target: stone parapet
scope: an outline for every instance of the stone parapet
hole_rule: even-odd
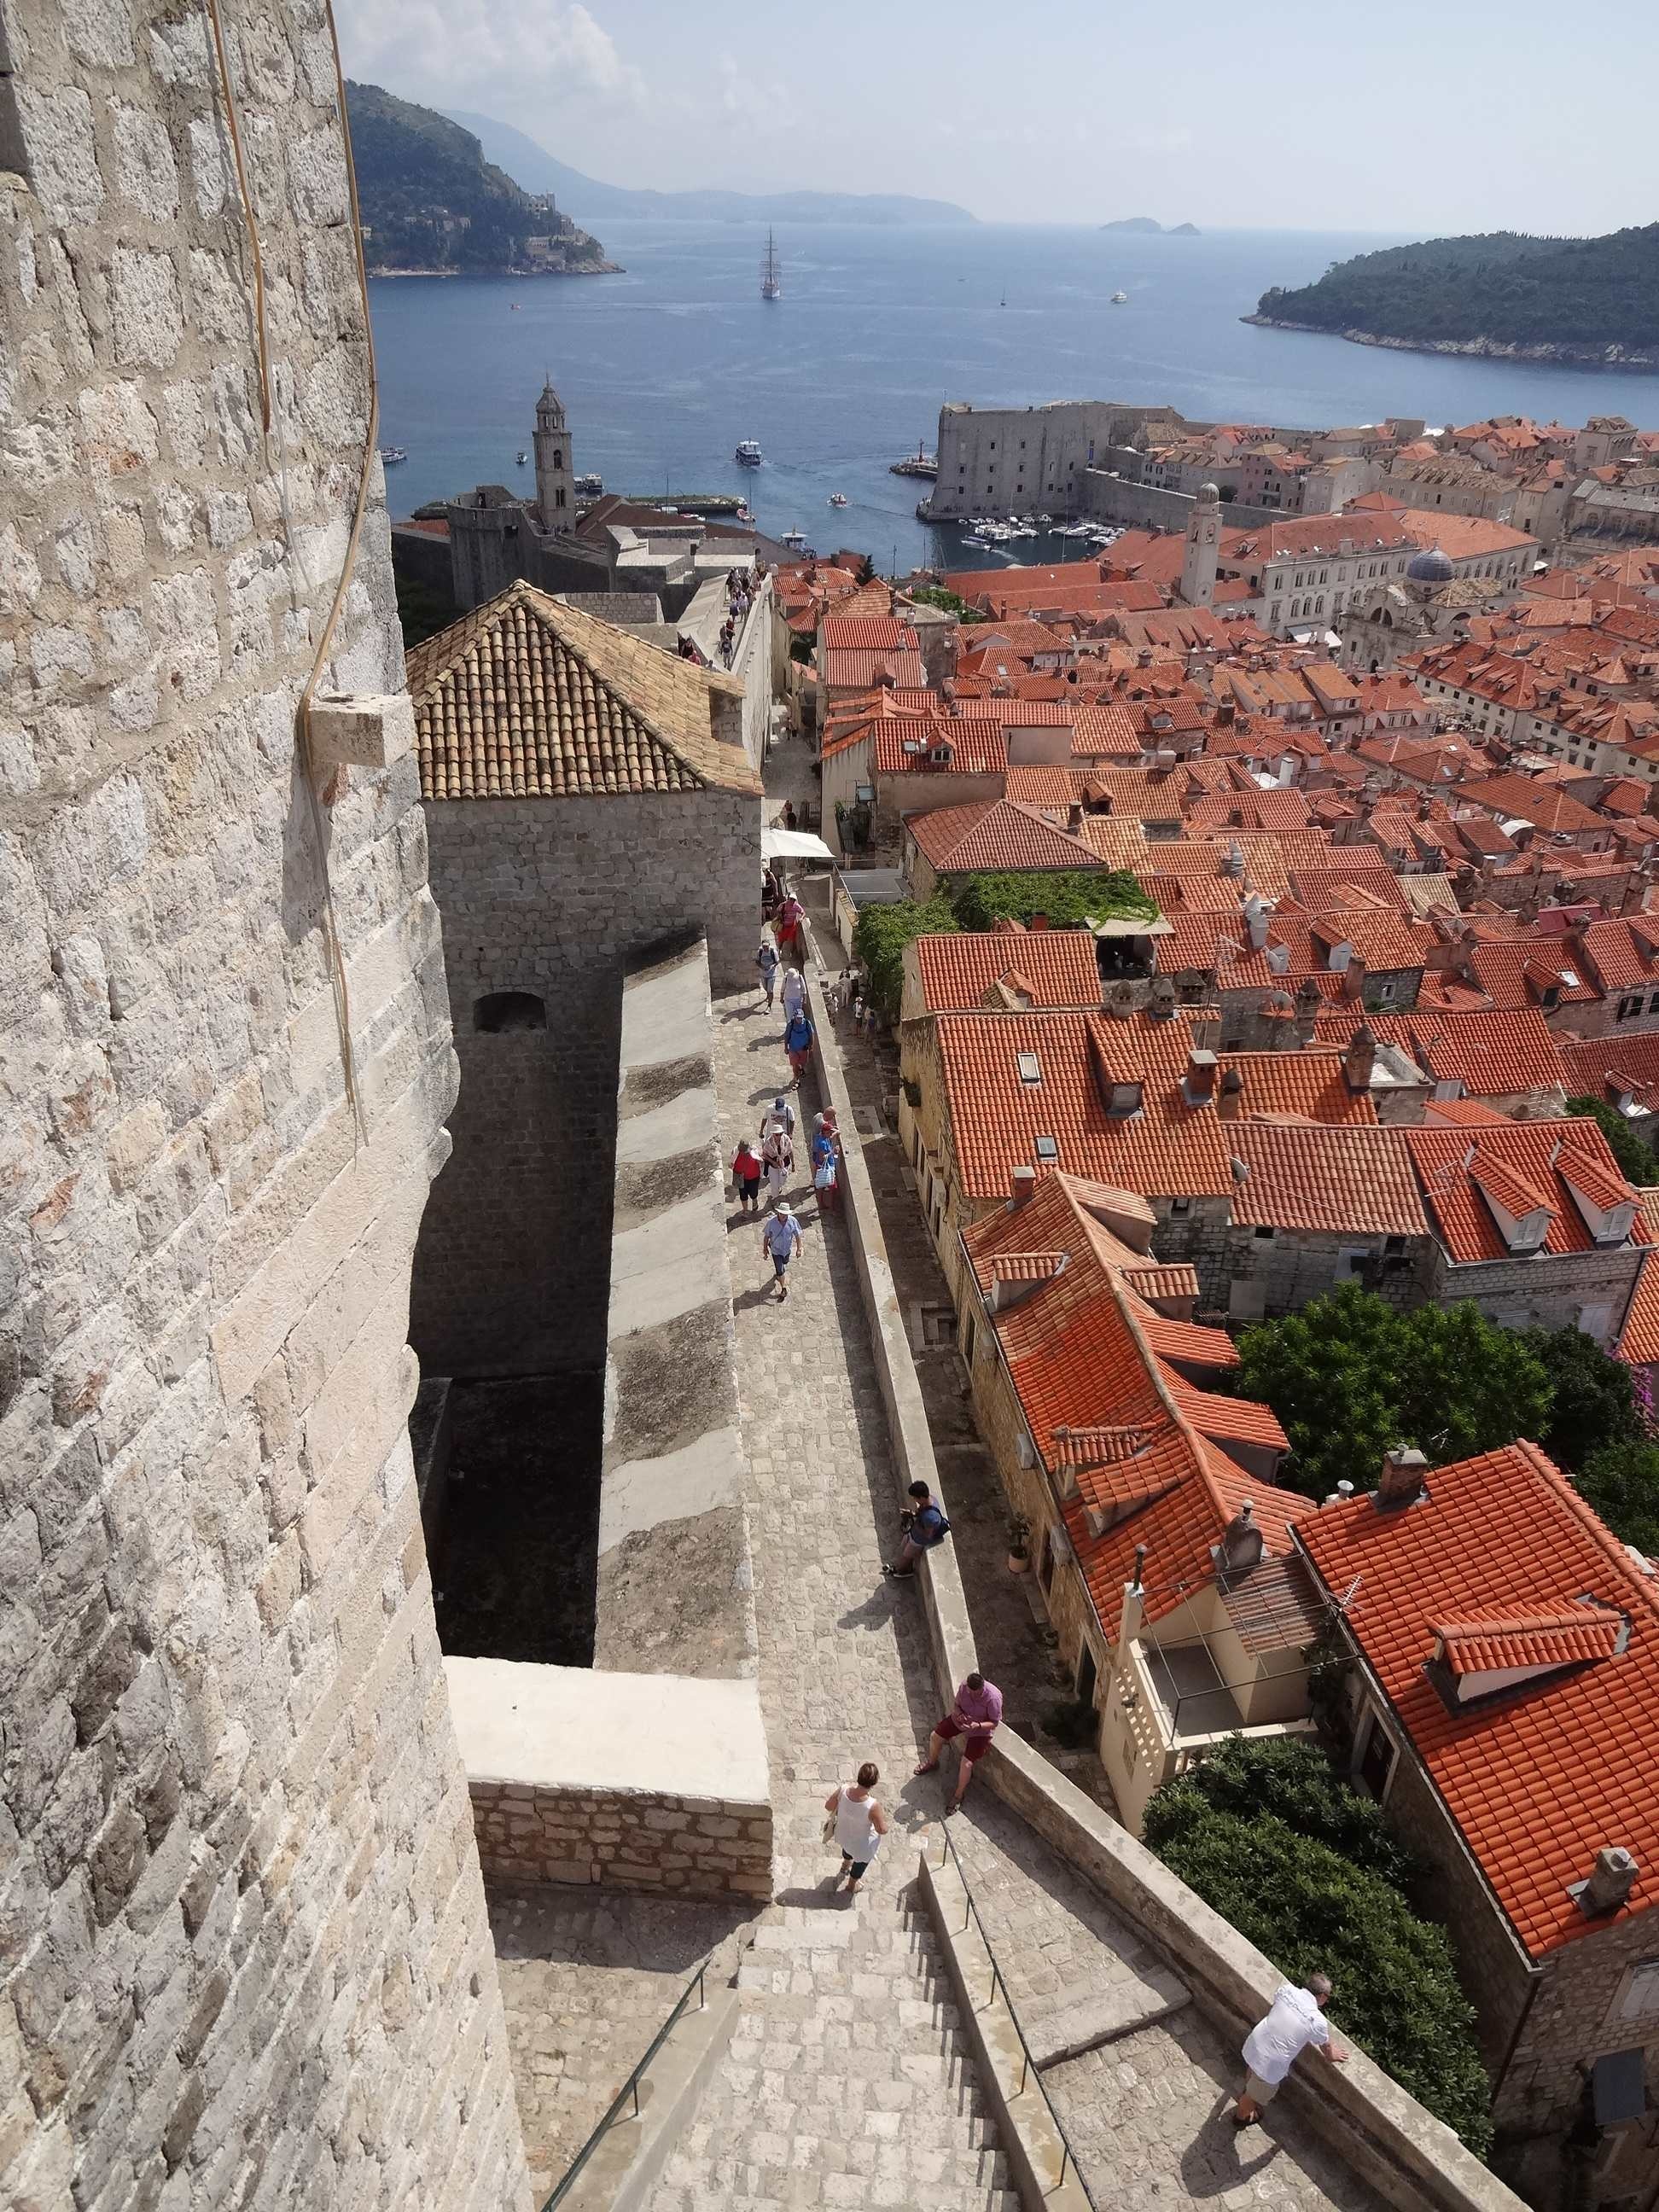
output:
[[[709,1677],[756,1676],[757,1664],[751,1565],[745,1517],[724,1182],[711,1060],[711,1009],[707,946],[701,938],[674,951],[642,957],[623,978],[594,1657],[596,1668]]]
[[[770,1897],[773,1838],[765,1737],[756,1684],[526,1665],[449,1656],[444,1663],[468,1778],[480,1856],[487,1873],[516,1881],[587,1884],[689,1896]]]

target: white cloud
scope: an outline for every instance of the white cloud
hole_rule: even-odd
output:
[[[780,81],[763,82],[730,53],[721,53],[719,62],[719,99],[723,115],[749,131],[781,134],[795,129],[798,120],[795,103],[787,86]]]
[[[620,55],[611,37],[580,0],[350,0],[341,14],[341,33],[349,74],[386,84],[389,89],[445,106],[472,104],[478,94],[507,95],[520,116],[532,107],[558,108],[574,102],[638,107],[647,97],[641,72]]]

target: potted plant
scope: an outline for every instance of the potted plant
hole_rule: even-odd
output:
[[[1008,1547],[1007,1563],[1010,1572],[1022,1575],[1030,1570],[1030,1522],[1026,1516],[1016,1514],[1010,1516],[1008,1522]]]

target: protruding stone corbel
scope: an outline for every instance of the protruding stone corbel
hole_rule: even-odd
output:
[[[408,693],[385,695],[318,695],[312,702],[309,720],[313,755],[317,769],[350,766],[386,769],[415,746],[413,706]]]

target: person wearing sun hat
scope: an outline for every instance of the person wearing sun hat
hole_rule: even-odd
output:
[[[803,1237],[800,1224],[788,1204],[780,1197],[763,1225],[762,1234],[763,1253],[771,1259],[778,1296],[781,1302],[788,1297],[787,1269]]]

